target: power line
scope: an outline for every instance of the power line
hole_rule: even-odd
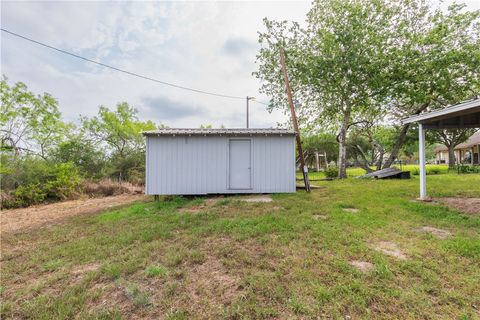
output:
[[[173,87],[198,93],[221,97],[225,98],[236,99],[240,99],[244,101],[245,97],[236,96],[217,93],[196,89],[183,86],[171,83],[153,78],[129,71],[112,66],[99,62],[95,61],[73,53],[63,50],[41,42],[27,37],[2,28],[0,30],[4,32],[17,37],[39,45],[76,58],[107,68],[123,73],[140,78]]]
[[[252,101],[263,105],[268,106],[270,105],[270,103],[266,103],[261,101],[256,100],[252,100]]]

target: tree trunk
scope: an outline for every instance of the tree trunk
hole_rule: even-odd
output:
[[[398,156],[398,154],[405,141],[408,130],[410,128],[410,124],[405,124],[396,140],[389,157],[386,161],[383,167],[384,168],[388,168],[391,166]],[[421,105],[412,115],[417,115],[421,113],[430,105],[430,101],[428,101]],[[432,94],[432,90],[430,90],[430,94]]]
[[[344,112],[344,117],[338,138],[339,146],[339,153],[338,178],[341,179],[347,178],[346,169],[346,153],[347,149],[346,147],[347,133],[349,125],[350,119],[350,110],[348,107],[345,113]]]
[[[448,158],[449,164],[448,163],[449,169],[454,169],[455,165],[455,155],[454,151],[455,147],[452,143],[452,145],[448,146],[448,154],[449,160]]]
[[[391,152],[388,158],[385,162],[383,166],[383,169],[388,168],[391,166],[398,156],[398,154],[405,141],[408,130],[410,126],[410,124],[405,124],[402,128],[402,129],[396,140]]]

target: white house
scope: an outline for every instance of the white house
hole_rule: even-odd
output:
[[[460,144],[454,148],[455,159],[453,159],[454,163],[457,164],[463,163],[466,164],[480,164],[480,131],[476,131],[466,142]],[[450,162],[447,146],[440,146],[435,148],[436,162],[438,164],[449,164]]]
[[[146,138],[146,194],[153,195],[192,195],[242,193],[288,193],[296,191],[296,182],[295,133],[289,130],[281,129],[162,129],[143,133]]]

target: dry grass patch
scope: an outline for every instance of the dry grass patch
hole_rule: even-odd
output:
[[[46,226],[50,227],[63,221],[67,218],[72,216],[96,213],[110,209],[118,208],[135,202],[146,201],[149,197],[139,194],[124,194],[116,196],[99,198],[91,198],[66,201],[43,205],[38,205],[25,208],[6,210],[1,212],[1,223],[2,236],[9,233],[20,232]]]
[[[240,197],[239,200],[250,203],[265,203],[272,202],[273,200],[270,195],[259,195],[257,196],[250,196]]]
[[[374,266],[372,263],[364,261],[353,260],[348,263],[360,271],[364,273],[367,273],[373,270]]]
[[[415,231],[419,232],[432,234],[435,237],[441,239],[446,239],[452,236],[452,233],[449,231],[432,227],[428,226],[425,226],[420,228],[415,230]]]
[[[434,199],[452,208],[467,214],[478,215],[480,214],[480,198],[450,198],[444,197],[446,198],[438,198]]]
[[[186,289],[193,301],[192,302],[197,305],[205,305],[209,308],[215,309],[219,307],[231,304],[239,293],[240,276],[229,273],[223,264],[216,257],[208,256],[204,263],[194,266],[188,273],[188,278],[185,285]]]
[[[407,260],[407,256],[403,253],[397,244],[392,242],[386,241],[381,241],[377,243],[372,245],[372,247],[376,250],[385,254],[401,260]]]
[[[190,206],[183,207],[179,209],[179,212],[184,213],[192,213],[194,214],[199,213],[205,211],[214,206],[221,201],[225,199],[223,196],[218,196],[214,197],[210,197],[205,199],[201,198],[197,198],[197,202],[199,202],[198,204],[196,203]]]

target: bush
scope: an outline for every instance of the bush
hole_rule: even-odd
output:
[[[31,184],[19,186],[13,193],[15,199],[14,202],[14,206],[19,207],[27,206],[43,202],[46,199],[47,195],[46,191],[37,183],[31,183]]]
[[[427,174],[437,174],[441,173],[441,169],[437,167],[433,167],[431,168],[427,168]]]
[[[140,193],[143,191],[142,187],[133,184],[129,182],[116,181],[106,178],[108,179],[103,179],[98,182],[86,181],[83,183],[81,188],[83,192],[90,196],[109,196],[123,194],[133,194]]]
[[[49,180],[45,185],[45,190],[48,194],[48,197],[53,199],[62,200],[67,199],[73,195],[80,184],[81,180],[78,170],[70,161],[66,163],[61,163],[54,166],[53,170]]]
[[[78,189],[81,179],[77,168],[71,162],[65,163],[53,164],[42,161],[32,160],[30,159],[19,165],[24,170],[19,174],[9,177],[11,180],[10,184],[18,187],[2,191],[2,207],[6,208],[17,207],[22,207],[40,203],[49,200],[65,200],[73,197]]]
[[[334,178],[338,177],[338,168],[335,166],[329,166],[329,167],[325,169],[325,176],[328,178]]]
[[[457,172],[457,173],[461,174],[462,173],[476,173],[480,172],[480,166],[472,165],[461,164],[456,166]]]

